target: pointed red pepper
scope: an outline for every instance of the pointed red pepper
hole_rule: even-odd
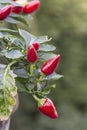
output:
[[[23,7],[21,6],[13,6],[12,8],[12,12],[17,13],[15,14],[19,14],[23,11]]]
[[[41,72],[45,74],[45,75],[49,75],[53,73],[55,70],[58,64],[60,59],[60,55],[58,55],[50,59],[42,65],[41,70]]]
[[[27,59],[28,61],[33,63],[37,61],[38,57],[37,53],[34,47],[32,46],[34,45],[31,45],[28,50],[27,55]]]
[[[52,101],[48,98],[47,98],[43,100],[45,101],[44,102],[42,101],[44,103],[40,104],[42,103],[38,103],[38,110],[42,113],[51,118],[54,119],[58,118],[58,114],[54,105]]]
[[[37,10],[38,9],[40,5],[40,1],[38,0],[34,0],[29,2],[28,3],[28,4],[24,6],[23,10],[24,14],[28,14],[33,12]]]
[[[39,50],[40,44],[41,43],[35,42],[32,44],[34,46],[35,50]]]
[[[12,10],[12,6],[11,5],[7,5],[9,6],[6,6],[2,8],[0,8],[0,20],[3,20],[8,17]]]

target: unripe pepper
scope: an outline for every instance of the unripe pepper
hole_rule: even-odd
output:
[[[29,2],[28,3],[28,4],[24,6],[23,10],[24,14],[28,14],[33,12],[37,10],[38,9],[40,5],[40,1],[38,0],[34,0]]]
[[[35,42],[32,44],[34,46],[35,50],[39,50],[40,44],[41,43]]]
[[[45,100],[41,102],[44,102],[42,104],[38,102],[38,110],[42,113],[51,118],[54,119],[58,118],[58,114],[54,105],[52,101],[48,98],[45,98],[47,99],[43,99]]]
[[[38,57],[37,53],[34,47],[32,46],[34,45],[31,45],[28,50],[27,55],[27,60],[32,63],[36,62],[37,61]]]
[[[12,6],[11,5],[7,5],[9,6],[6,6],[2,8],[0,8],[0,20],[3,20],[8,17],[12,10]]]
[[[58,64],[60,59],[60,55],[58,55],[50,59],[41,66],[41,72],[45,74],[45,75],[49,75],[53,73],[55,70]]]

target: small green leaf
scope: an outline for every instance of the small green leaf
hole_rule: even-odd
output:
[[[49,51],[53,51],[57,48],[56,47],[52,45],[42,44],[40,45],[40,49],[38,50],[48,52]]]
[[[24,30],[20,29],[19,28],[19,33],[25,41],[26,42],[26,46],[29,47],[30,44],[34,42],[32,41],[34,41],[36,37],[31,34],[28,32]]]
[[[0,53],[0,63],[3,64],[8,64],[9,62],[5,56],[2,56]]]
[[[41,61],[45,61],[57,55],[53,54],[54,53],[40,53],[42,52],[38,53],[39,57],[40,62]]]
[[[25,91],[26,92],[25,84],[24,84],[20,81],[18,81],[20,80],[16,78],[16,84],[19,92],[24,92]]]
[[[17,59],[23,56],[23,54],[18,50],[12,50],[8,52],[5,56],[10,59]]]
[[[48,39],[48,36],[41,36],[37,38],[37,40],[36,38],[34,42],[42,43],[47,42],[51,40],[51,39],[52,38]]]
[[[26,87],[28,90],[32,90],[34,88],[34,84],[29,83],[29,85],[27,82]]]
[[[15,18],[9,17],[8,16],[5,20],[5,21],[13,24],[16,24],[21,23],[19,21],[14,19]]]
[[[3,32],[10,32],[17,33],[17,31],[5,28],[1,28],[0,26],[0,31]]]
[[[26,70],[24,69],[15,69],[14,72],[18,77],[24,78],[28,78],[28,75]]]
[[[51,90],[55,88],[56,86],[54,83],[53,85],[45,86],[47,87],[43,88],[42,94],[49,94]]]
[[[53,73],[50,75],[43,78],[43,80],[57,80],[61,78],[62,77],[64,76],[62,75],[60,75],[54,72],[55,73]]]
[[[17,36],[7,34],[9,35],[5,36],[6,40],[9,40],[7,41],[12,43],[10,44],[13,44],[19,48],[25,49],[24,48],[25,45],[23,40],[18,37],[17,39]]]
[[[33,19],[32,15],[28,14],[29,15],[23,14],[22,14],[25,18],[27,21],[33,20]]]
[[[10,16],[14,19],[20,22],[21,23],[26,24],[24,25],[29,25],[28,21],[25,19],[26,18],[21,15],[14,15],[14,14],[13,12]]]
[[[10,16],[13,17],[19,17],[19,14],[18,14],[11,12]]]

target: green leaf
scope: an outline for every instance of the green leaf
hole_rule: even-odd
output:
[[[41,61],[45,61],[57,55],[53,54],[54,53],[40,53],[42,52],[38,53],[39,57],[40,62]]]
[[[15,18],[9,17],[8,16],[5,20],[5,21],[13,24],[16,24],[21,23],[19,21],[14,19]]]
[[[40,45],[40,49],[38,50],[48,52],[49,51],[53,51],[57,48],[56,47],[52,45],[42,44]]]
[[[2,121],[7,120],[12,112],[13,108],[13,106],[14,106],[16,102],[15,97],[17,93],[17,87],[15,85],[15,81],[14,76],[11,71],[10,68],[9,64],[7,67],[1,67],[0,70],[0,76],[3,78],[0,78],[0,120]]]
[[[12,32],[10,33],[14,32],[12,33],[17,33],[17,31],[5,28],[1,28],[0,26],[0,31],[3,32]]]
[[[9,62],[5,56],[1,56],[1,53],[0,56],[0,64],[8,64]]]
[[[27,21],[33,20],[33,19],[32,15],[28,14],[29,15],[23,14],[22,14],[25,18]]]
[[[16,78],[16,84],[19,92],[24,92],[25,91],[26,93],[25,89],[26,91],[25,85],[20,81],[18,81],[20,80]]]
[[[51,90],[55,88],[57,86],[55,84],[47,86],[43,89],[42,94],[49,94]]]
[[[29,77],[26,70],[24,69],[15,69],[14,72],[18,77],[24,78],[28,78]]]
[[[51,39],[52,38],[48,39],[48,36],[41,36],[37,38],[37,40],[36,38],[34,42],[42,43],[47,42],[51,40]]]
[[[34,42],[43,43],[51,40],[50,38],[49,40],[47,36],[43,36],[39,37],[38,38],[26,31],[21,29],[19,29],[19,33],[25,41],[26,42],[26,46],[29,47],[29,45],[33,43]],[[52,49],[51,45],[50,48],[51,49]]]
[[[28,32],[24,30],[20,29],[19,28],[19,33],[25,41],[26,43],[26,45],[28,48],[30,44],[33,43],[36,37]]]
[[[18,50],[12,50],[8,52],[8,54],[7,52],[5,56],[10,59],[17,59],[23,56],[23,54]]]
[[[2,33],[0,31],[0,39],[2,39],[4,37]]]
[[[9,34],[7,35],[3,38],[7,40],[7,41],[21,49],[24,49],[25,45],[23,40],[16,36],[10,34],[9,36]]]
[[[0,0],[0,3],[3,4],[11,4],[15,6],[22,5],[18,3],[11,0]]]
[[[34,84],[29,83],[29,85],[27,82],[26,87],[28,90],[32,90],[34,88]]]
[[[62,77],[64,76],[62,75],[60,75],[54,72],[55,73],[53,73],[50,75],[43,78],[43,80],[57,80],[61,78]]]
[[[29,25],[28,21],[25,19],[26,18],[21,15],[16,15],[13,13],[11,13],[10,17],[11,17],[16,20],[20,22],[21,23],[26,24],[24,25]]]

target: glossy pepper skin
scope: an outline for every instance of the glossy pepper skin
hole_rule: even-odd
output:
[[[42,113],[51,118],[54,119],[58,118],[58,114],[54,105],[52,101],[48,98],[47,98],[43,101],[45,102],[41,105],[38,105],[38,110]]]
[[[32,44],[34,46],[35,50],[39,50],[40,44],[41,43],[35,42]]]
[[[6,6],[2,8],[0,8],[0,20],[3,20],[8,17],[12,10],[12,6],[11,5],[7,5],[9,6]]]
[[[23,7],[21,6],[13,6],[12,8],[12,12],[13,12],[17,14],[18,14],[22,13],[23,9]]]
[[[27,61],[28,61],[32,63],[36,62],[38,58],[37,52],[33,46],[34,45],[31,45],[28,50],[27,55]]]
[[[58,64],[60,59],[60,55],[58,55],[50,59],[41,66],[41,72],[46,75],[48,75],[52,74],[55,70]]]
[[[35,0],[28,2],[28,4],[24,6],[23,11],[24,14],[27,14],[32,13],[38,9],[40,5],[40,1],[38,0]]]

